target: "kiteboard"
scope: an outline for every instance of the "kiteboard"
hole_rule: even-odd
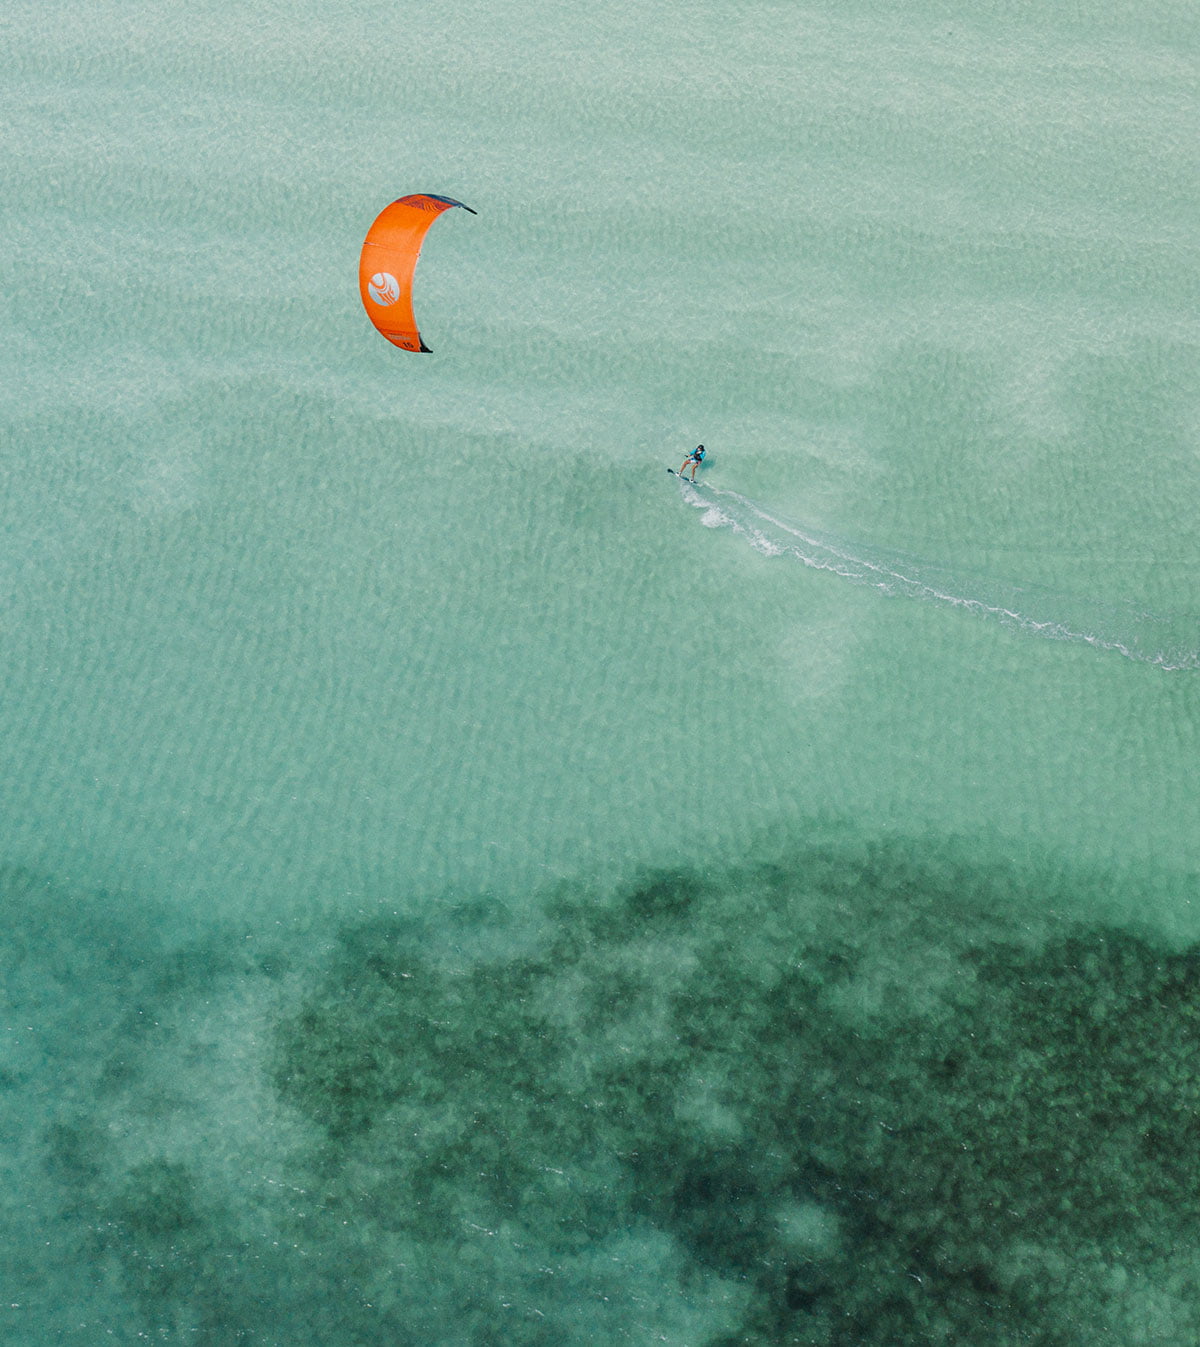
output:
[[[692,478],[685,477],[682,473],[679,473],[675,470],[668,467],[667,470],[668,474],[678,477],[680,481],[686,481],[693,485],[698,486],[702,484]]]

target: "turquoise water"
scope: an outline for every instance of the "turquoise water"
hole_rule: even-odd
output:
[[[4,651],[0,824],[4,975],[0,1330],[7,1343],[512,1344],[1187,1344],[1200,1333],[1197,943],[1200,939],[1200,604],[1195,597],[1200,268],[1196,150],[1200,21],[1185,3],[679,5],[94,3],[72,12],[10,0],[0,19],[0,154]],[[354,283],[361,236],[384,203],[421,189],[467,201],[430,232],[416,281],[426,358],[397,352],[369,329]],[[696,489],[665,475],[701,439],[711,452]]]

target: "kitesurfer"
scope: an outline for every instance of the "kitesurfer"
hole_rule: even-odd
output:
[[[679,470],[678,477],[683,478],[688,467],[691,467],[691,480],[694,484],[697,467],[702,463],[706,453],[704,445],[700,444],[686,457]]]

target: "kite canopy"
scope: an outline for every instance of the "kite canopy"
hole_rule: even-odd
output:
[[[385,338],[400,348],[416,352],[428,352],[417,328],[412,305],[412,280],[421,247],[428,229],[441,213],[453,207],[460,207],[473,214],[477,213],[459,201],[431,194],[415,194],[395,200],[378,215],[367,234],[360,255],[359,284],[362,303],[372,323]]]

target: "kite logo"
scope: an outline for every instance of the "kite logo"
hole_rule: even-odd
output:
[[[367,287],[370,298],[377,304],[384,307],[394,304],[400,298],[400,287],[395,277],[386,272],[378,272],[371,277]]]

